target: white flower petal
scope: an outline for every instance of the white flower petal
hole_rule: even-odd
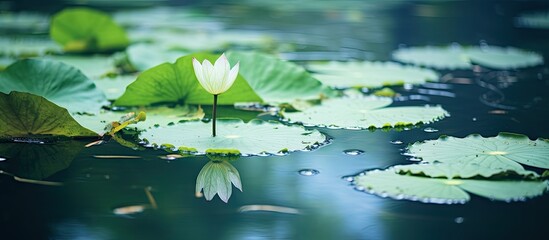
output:
[[[215,62],[213,66],[209,60],[204,60],[202,64],[197,60],[193,58],[193,65],[195,72],[196,77],[203,88],[210,93],[215,95],[220,94],[228,90],[233,84],[238,74],[239,66],[238,62],[231,70],[230,65],[228,60],[223,53]]]

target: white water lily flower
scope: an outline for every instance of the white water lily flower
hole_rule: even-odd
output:
[[[238,74],[239,68],[239,62],[230,70],[230,65],[225,55],[223,53],[216,61],[214,65],[212,66],[211,62],[206,59],[202,64],[197,60],[193,58],[193,65],[196,76],[202,87],[208,92],[214,95],[220,94],[226,91],[231,87],[235,80]]]

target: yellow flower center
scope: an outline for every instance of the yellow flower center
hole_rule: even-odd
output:
[[[459,180],[448,180],[444,181],[444,184],[453,186],[457,185],[461,185],[463,182]]]

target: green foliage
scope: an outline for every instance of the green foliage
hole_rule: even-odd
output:
[[[58,105],[68,109],[70,113],[79,112],[96,112],[107,102],[103,92],[96,88],[95,84],[85,76],[77,69],[61,62],[49,60],[25,59],[16,62],[0,73],[0,92],[7,93],[14,91],[26,92],[41,96]]]
[[[123,28],[118,25],[105,13],[95,10],[87,8],[68,8],[53,16],[50,28],[50,35],[52,39],[62,45],[67,52],[99,52],[116,50],[126,48],[129,44],[129,40]]]
[[[205,58],[213,63],[218,57],[217,55],[204,53],[197,53],[180,58],[174,63],[165,63],[157,66],[142,73],[138,76],[137,80],[128,86],[124,94],[113,103],[118,106],[144,106],[161,103],[209,104],[213,104],[213,100],[212,95],[205,91],[200,85],[196,78],[192,64],[192,59],[195,58],[202,62]],[[218,104],[227,105],[231,105],[236,102],[256,102],[261,100],[240,74],[230,89],[226,92],[220,95],[218,99]]]
[[[543,139],[538,139],[534,141],[523,135],[502,133],[495,137],[485,138],[479,135],[470,135],[464,138],[448,137],[416,143],[408,147],[408,152],[413,155],[420,158],[425,162],[431,162],[473,164],[481,166],[485,166],[497,169],[512,170],[518,171],[523,170],[522,164],[535,167],[549,169],[549,142]]]
[[[299,112],[288,112],[282,113],[285,119],[292,122],[297,122],[308,125],[323,126],[328,126],[334,128],[360,129],[394,127],[433,122],[443,118],[449,114],[441,106],[424,106],[418,107],[414,106],[396,107],[386,107],[392,103],[391,98],[373,97],[359,97],[357,98],[335,98],[323,100],[320,105],[311,107]]]
[[[9,94],[0,93],[0,127],[0,139],[6,139],[18,137],[28,137],[35,138],[48,135],[76,137],[90,137],[97,136],[97,134],[83,127],[73,119],[66,109],[60,107],[42,97],[27,93],[12,92]]]
[[[179,123],[170,126],[148,129],[139,136],[153,144],[160,145],[168,144],[184,150],[193,150],[188,152],[203,154],[209,152],[228,154],[239,152],[244,155],[278,154],[280,151],[289,152],[310,149],[316,145],[326,142],[326,137],[316,130],[307,130],[299,126],[288,126],[278,123],[255,120],[245,123],[239,119],[218,119],[217,124],[217,136],[212,138],[211,127],[211,123],[206,123],[199,121],[194,121]]]

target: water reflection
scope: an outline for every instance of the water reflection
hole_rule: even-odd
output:
[[[199,173],[196,182],[196,196],[199,197],[204,196],[206,200],[211,201],[214,197],[217,194],[221,200],[227,203],[232,194],[232,185],[243,192],[241,180],[238,170],[228,162],[238,159],[238,156],[231,155],[227,156],[212,155],[208,154],[209,162],[205,164]]]
[[[4,173],[8,173],[18,179],[26,179],[39,180],[44,179],[68,167],[77,154],[84,148],[84,144],[76,141],[68,141],[52,144],[13,143],[0,143],[0,156],[8,160],[0,161],[0,169]]]

